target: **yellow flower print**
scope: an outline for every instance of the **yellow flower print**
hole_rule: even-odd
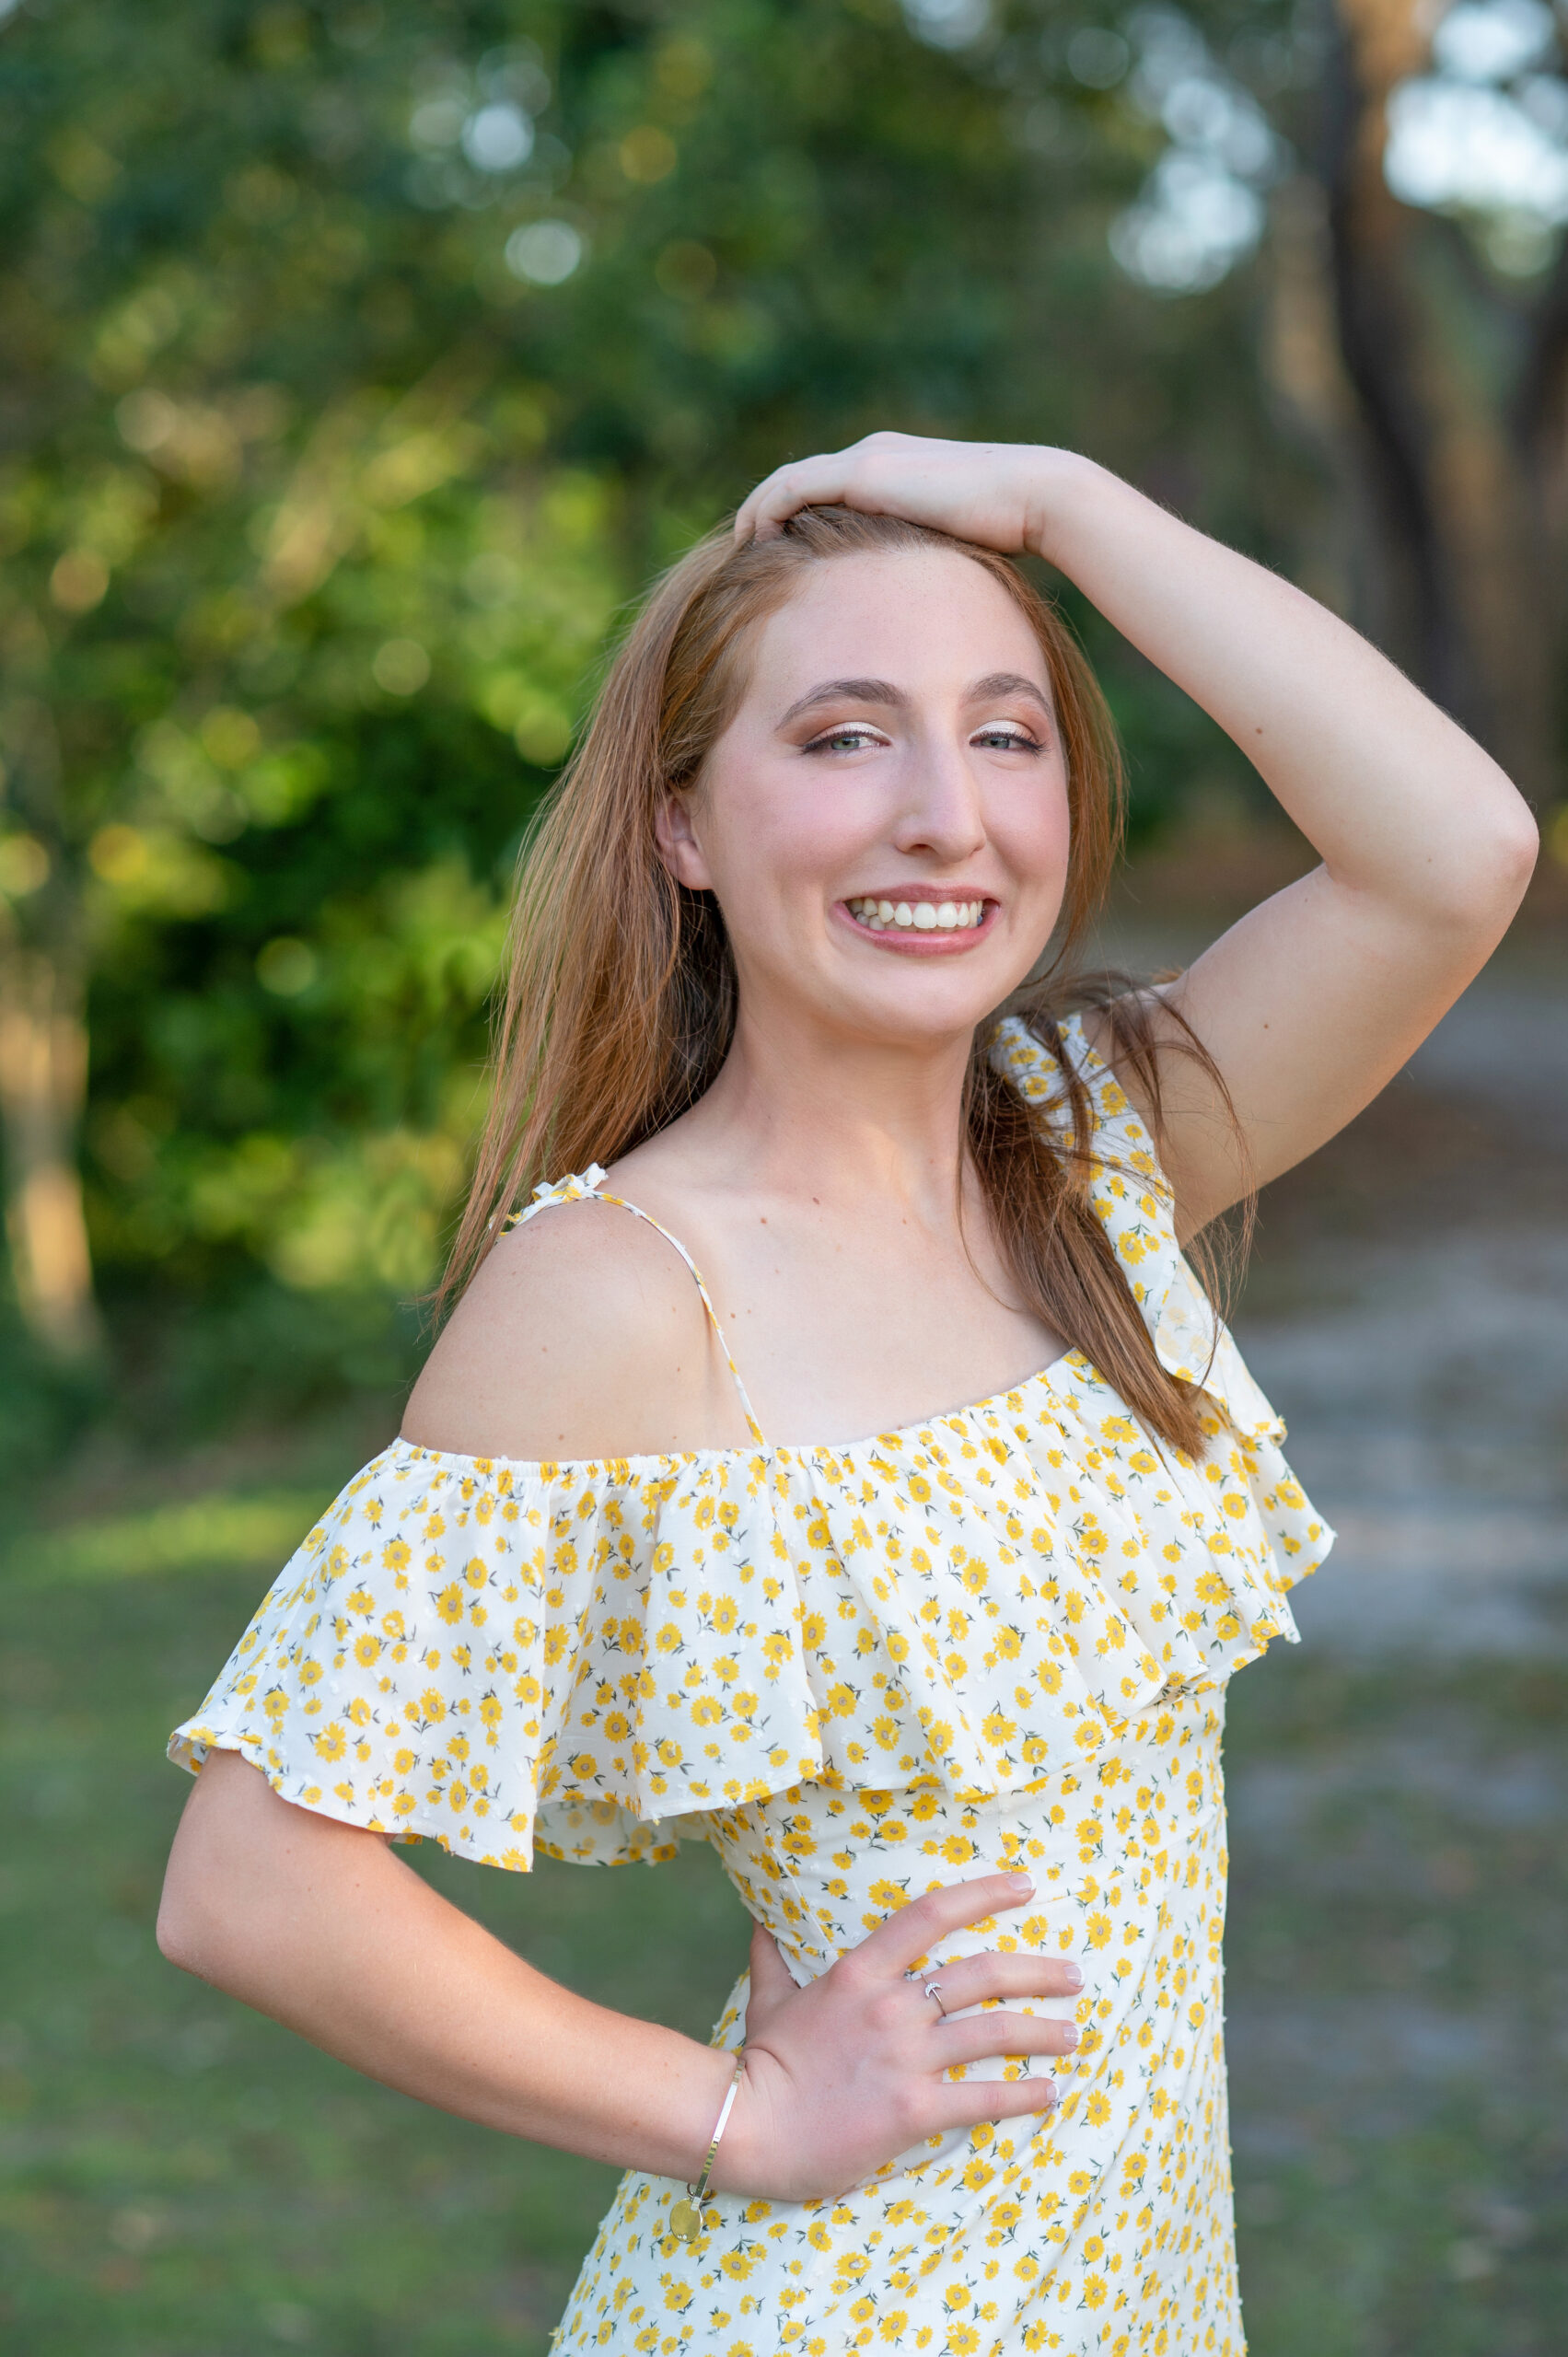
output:
[[[614,1863],[671,1855],[673,1830],[638,1809],[698,1810],[752,1910],[815,1972],[917,1894],[994,1863],[1028,1866],[1040,1891],[1026,1922],[1007,1911],[931,1962],[974,1945],[1090,1956],[1081,2042],[1057,2130],[1025,2119],[929,2148],[932,2163],[815,2209],[713,2203],[696,2255],[666,2237],[668,2191],[632,2174],[564,2317],[554,2357],[643,2347],[830,2356],[846,2336],[879,2350],[1072,2350],[1086,2335],[1110,2357],[1169,2344],[1239,2351],[1224,2186],[1216,1948],[1225,1843],[1214,1693],[1288,1620],[1284,1592],[1327,1547],[1222,1333],[1202,1412],[1211,1445],[1201,1462],[1155,1449],[1110,1386],[1080,1354],[1004,1395],[850,1451],[751,1447],[576,1469],[453,1460],[399,1443],[344,1495],[276,1588],[185,1740],[245,1746],[287,1798],[524,1872],[534,1854]],[[1150,1144],[1086,1049],[1076,1043],[1095,1125],[1089,1200],[1153,1326],[1186,1285]],[[1044,1120],[1065,1132],[1069,1111],[1053,1055],[1010,1027],[1005,1053]]]

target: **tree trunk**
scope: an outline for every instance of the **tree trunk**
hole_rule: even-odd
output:
[[[1557,613],[1551,552],[1544,536],[1539,396],[1533,436],[1504,412],[1476,366],[1472,340],[1508,324],[1506,301],[1479,282],[1459,286],[1446,226],[1400,203],[1384,178],[1388,99],[1396,83],[1425,64],[1428,18],[1420,0],[1339,0],[1339,34],[1326,76],[1321,173],[1326,194],[1329,266],[1341,359],[1353,399],[1353,431],[1376,560],[1364,619],[1372,635],[1504,762],[1527,794],[1544,804],[1561,792],[1552,681]]]
[[[16,1294],[25,1323],[51,1356],[65,1364],[88,1358],[101,1342],[76,1155],[88,1070],[85,1007],[87,964],[84,910],[79,883],[66,846],[60,806],[59,749],[52,714],[42,701],[17,695],[1,711],[13,808],[33,830],[46,855],[47,879],[12,908],[0,900],[0,1128],[4,1140],[6,1221]]]
[[[51,1355],[64,1362],[78,1361],[93,1353],[100,1340],[75,1151],[87,1077],[87,1050],[79,976],[65,971],[41,950],[12,942],[0,948],[0,1109],[5,1124],[6,1224],[18,1303],[25,1321]]]

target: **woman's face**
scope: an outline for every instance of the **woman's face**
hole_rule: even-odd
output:
[[[846,1035],[905,1045],[962,1038],[1025,978],[1047,944],[1063,897],[1069,843],[1066,770],[1043,655],[1018,606],[980,565],[955,552],[922,550],[848,555],[802,565],[798,591],[758,630],[742,700],[691,790],[669,799],[660,821],[664,853],[681,883],[714,891],[734,946],[743,1006],[755,1020],[770,1003]]]

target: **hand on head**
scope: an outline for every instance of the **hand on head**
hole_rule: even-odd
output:
[[[1070,454],[1039,447],[928,438],[888,431],[875,433],[841,451],[817,455],[779,467],[753,490],[736,515],[736,541],[776,538],[793,514],[808,505],[837,505],[895,516],[1009,554],[1040,547],[1043,492],[1054,467],[1078,465]]]

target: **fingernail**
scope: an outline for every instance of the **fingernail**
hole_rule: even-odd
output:
[[[1080,2039],[1080,2033],[1076,2026],[1067,2025],[1063,2027],[1063,2039],[1064,2049],[1069,2050],[1076,2048]]]
[[[1033,1895],[1034,1884],[1028,1875],[1016,1872],[1008,1876],[1009,1887],[1013,1895],[1020,1898],[1026,1898]]]
[[[1063,1968],[1063,1976],[1067,1989],[1074,1991],[1081,1989],[1083,1985],[1083,1975],[1081,1970],[1074,1963],[1067,1962]]]

